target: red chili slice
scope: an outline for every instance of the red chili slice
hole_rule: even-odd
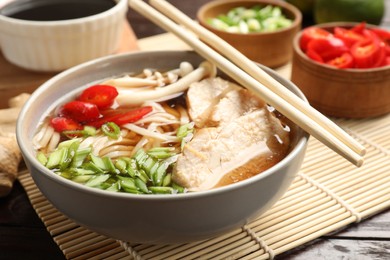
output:
[[[88,125],[93,126],[97,128],[101,127],[104,123],[112,122],[120,126],[128,123],[132,123],[138,121],[153,110],[154,109],[150,106],[147,106],[139,108],[123,113],[121,113],[108,116],[104,116],[101,118],[97,120],[88,123]]]
[[[306,53],[307,56],[313,60],[318,62],[320,63],[324,63],[324,61],[322,57],[315,51],[310,49],[308,49]]]
[[[329,37],[333,37],[331,33],[321,28],[315,27],[308,27],[302,31],[302,33],[299,44],[300,44],[301,49],[305,52],[310,41],[314,39],[325,38]]]
[[[78,99],[78,100],[95,104],[100,109],[109,107],[114,103],[116,96],[117,98],[118,93],[117,89],[115,87],[107,85],[94,85],[84,90]]]
[[[67,103],[63,105],[59,112],[59,115],[62,116],[70,118],[79,122],[84,122],[94,120],[100,117],[100,113],[98,107],[94,104],[86,102],[76,100]]]
[[[377,28],[373,28],[369,30],[371,31],[375,34],[381,39],[386,42],[390,41],[390,32],[383,29]]]
[[[381,44],[379,40],[375,38],[367,38],[365,41],[361,41],[354,44],[351,48],[351,53],[355,61],[355,66],[358,68],[371,68],[381,66],[380,64],[383,64],[383,60],[385,59],[385,48]]]
[[[318,53],[325,62],[340,56],[341,55],[345,52],[348,52],[348,48],[345,43],[341,40],[337,38],[333,37],[329,37],[325,38],[322,38],[314,39],[310,41],[307,47],[307,49],[315,52]]]
[[[363,32],[366,28],[366,23],[364,22],[362,22],[358,24],[351,28],[350,30],[356,33],[362,34]]]
[[[385,58],[385,66],[389,66],[390,64],[390,57],[389,56]]]
[[[83,128],[83,126],[77,122],[72,119],[64,117],[55,117],[50,120],[50,125],[56,130],[54,131],[60,132],[72,130],[82,130]]]
[[[345,52],[340,56],[328,61],[326,64],[342,69],[351,68],[354,66],[354,62],[353,58],[351,54],[347,52]]]
[[[363,35],[352,30],[347,29],[339,27],[335,27],[334,29],[334,33],[335,37],[336,37],[344,41],[344,42],[347,46],[351,46],[355,43],[359,41],[365,40],[365,38]]]

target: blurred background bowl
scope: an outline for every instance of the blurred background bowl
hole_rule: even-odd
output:
[[[301,49],[299,43],[302,33],[300,31],[295,37],[293,43],[293,57],[292,64],[291,79],[302,91],[308,99],[310,104],[321,112],[329,116],[351,118],[362,118],[379,116],[390,112],[390,66],[366,69],[340,69],[322,64],[314,61],[307,56]],[[326,23],[315,26],[331,31],[336,27],[351,28],[358,23],[340,22],[338,23]],[[376,26],[369,26],[372,28]]]
[[[124,193],[116,193],[87,187],[59,176],[43,166],[38,162],[32,142],[35,131],[46,114],[65,97],[69,97],[69,93],[76,93],[77,89],[106,78],[131,72],[141,72],[145,68],[153,68],[163,70],[175,68],[183,61],[187,61],[197,66],[204,60],[195,53],[176,51],[161,51],[157,52],[141,52],[110,56],[95,60],[70,69],[59,74],[45,83],[34,92],[20,113],[16,131],[18,142],[28,168],[37,186],[51,203],[60,211],[79,224],[91,230],[107,236],[125,241],[145,243],[182,243],[204,239],[219,235],[240,227],[267,210],[286,192],[301,166],[307,143],[308,135],[292,124],[288,126],[296,130],[291,139],[292,149],[285,158],[273,167],[251,178],[223,187],[207,191],[170,195],[140,195]],[[296,86],[268,68],[264,67],[267,72],[282,84],[303,99],[305,98]]]
[[[246,0],[242,1],[232,0],[215,0],[204,5],[197,11],[197,18],[200,24],[209,30],[213,32],[237,49],[250,59],[266,66],[273,68],[280,66],[290,61],[292,56],[292,42],[294,35],[301,29],[302,16],[301,12],[294,6],[283,1],[269,0]],[[266,5],[277,6],[281,8],[283,14],[288,18],[293,20],[292,24],[288,27],[269,32],[247,33],[248,34],[238,33],[232,33],[217,29],[209,24],[208,20],[216,17],[221,14],[225,14],[233,8],[238,7],[243,7],[250,8],[257,5],[266,6]]]
[[[127,0],[113,0],[114,6],[107,10],[95,14],[82,17],[63,20],[39,20],[41,15],[34,20],[30,20],[12,17],[14,13],[24,10],[28,10],[34,7],[45,5],[51,5],[51,9],[60,15],[62,7],[57,6],[64,6],[64,0],[38,0],[28,1],[13,1],[4,6],[0,10],[0,46],[4,56],[10,63],[26,69],[37,71],[60,71],[82,63],[86,61],[114,53],[119,46],[127,10]],[[91,8],[102,0],[89,0],[81,2],[78,0],[68,0],[67,3],[83,4],[83,8],[91,4]],[[49,15],[56,19],[57,15],[53,15],[46,12],[45,16]],[[82,11],[80,10],[73,10],[74,15]]]

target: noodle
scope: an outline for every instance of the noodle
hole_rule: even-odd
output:
[[[163,134],[147,129],[140,127],[134,124],[128,123],[130,124],[127,124],[123,125],[123,127],[133,131],[141,135],[157,139],[164,141],[171,142],[179,142],[178,137],[167,134]]]

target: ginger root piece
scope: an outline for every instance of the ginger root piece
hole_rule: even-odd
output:
[[[13,183],[17,177],[18,171],[18,167],[22,157],[17,143],[15,135],[14,136],[10,135],[11,136],[0,136],[0,197],[7,196],[10,192],[13,186]]]
[[[0,109],[0,198],[8,195],[12,189],[14,181],[17,177],[18,173],[18,167],[20,162],[22,158],[16,139],[15,130],[15,125],[21,108],[30,96],[30,94],[24,93],[14,97],[9,100],[9,108]]]

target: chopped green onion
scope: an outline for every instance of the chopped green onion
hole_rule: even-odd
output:
[[[93,176],[94,175],[80,175],[73,177],[71,180],[75,182],[84,184],[85,183],[90,180]]]
[[[85,184],[87,186],[91,187],[95,187],[99,185],[100,185],[107,180],[110,176],[109,174],[104,174],[100,175],[97,175],[89,179]]]
[[[118,172],[114,165],[112,161],[109,157],[104,157],[102,158],[104,163],[105,169],[106,170],[111,173],[115,173],[116,174]]]
[[[171,180],[172,174],[168,173],[168,175],[167,173],[163,179],[162,184],[162,186],[170,186],[172,182]]]
[[[134,181],[134,182],[136,186],[141,192],[145,193],[149,193],[148,187],[147,186],[145,182],[139,178],[135,178]]]
[[[92,136],[96,135],[96,130],[94,127],[90,126],[83,126],[85,127],[81,130],[71,130],[63,131],[62,133],[66,136],[72,139],[68,140],[68,141],[72,140],[80,140],[78,139],[72,138],[76,136],[79,137],[85,137]],[[68,142],[67,141],[63,141],[66,142]]]
[[[174,153],[175,148],[173,147],[154,147],[156,148],[152,148],[147,151],[147,154],[155,158],[160,159],[165,159],[170,157],[176,154],[177,153]]]
[[[104,124],[101,126],[101,129],[105,135],[113,139],[118,139],[121,133],[120,131],[120,127],[114,123],[113,122],[109,122]]]
[[[91,126],[84,126],[84,136],[92,136],[96,135],[96,128],[95,128]]]
[[[48,159],[44,153],[40,152],[38,153],[37,154],[37,158],[40,163],[45,166],[47,163]]]
[[[87,162],[82,165],[83,167],[83,169],[89,170],[93,172],[94,173],[104,173],[103,169],[102,169],[95,164],[96,163],[91,162]]]
[[[264,6],[257,5],[250,8],[241,7],[237,7],[230,10],[225,14],[221,14],[214,18],[209,19],[208,22],[211,26],[217,29],[232,33],[241,33],[245,34],[254,32],[258,32],[273,31],[290,26],[292,24],[292,20],[285,17],[283,13],[281,8],[277,6],[268,5]]]
[[[46,165],[47,168],[51,169],[58,168],[65,160],[67,156],[68,150],[66,147],[56,150],[52,153],[50,155],[48,158]]]
[[[106,167],[105,163],[103,159],[104,158],[102,158],[91,153],[90,156],[91,159],[94,164],[95,165],[102,170],[107,170]]]
[[[56,150],[47,155],[41,152],[37,153],[37,159],[48,168],[53,170],[57,175],[90,187],[106,190],[113,192],[126,192],[136,194],[165,194],[185,192],[185,189],[172,182],[172,174],[169,170],[171,165],[175,162],[176,155],[174,147],[157,147],[147,150],[139,149],[133,157],[126,157],[115,159],[94,155],[91,147],[83,148],[80,147],[81,139],[76,138],[61,142]],[[183,133],[187,134],[192,131],[193,125],[189,124]]]
[[[120,181],[120,185],[123,187],[130,189],[137,189],[137,187],[136,187],[134,179],[129,177],[118,176],[118,178]]]
[[[120,190],[119,185],[120,187],[119,182],[117,182],[113,183],[113,184],[104,190],[114,192],[119,192]]]
[[[74,155],[71,163],[71,167],[74,168],[80,167],[89,154],[91,153],[92,149],[93,148],[88,147],[87,148],[79,149],[76,151]]]
[[[149,189],[152,193],[157,194],[172,194],[174,193],[174,189],[171,187],[152,186],[150,186]]]
[[[115,165],[116,169],[118,169],[120,173],[124,174],[127,173],[127,164],[126,160],[121,158],[122,159],[119,159],[115,161]]]

